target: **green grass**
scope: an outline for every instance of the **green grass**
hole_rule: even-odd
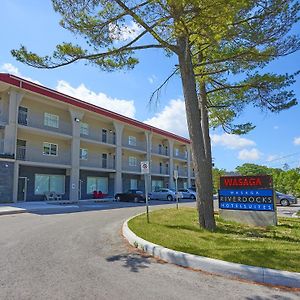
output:
[[[217,230],[213,233],[199,228],[196,209],[186,208],[180,208],[179,210],[173,209],[164,209],[151,212],[150,217],[150,223],[147,224],[145,215],[141,215],[129,221],[128,225],[131,230],[144,239],[171,249],[194,254],[223,260],[233,262],[276,269],[296,272],[300,272],[300,219],[296,218],[280,218],[278,226],[271,226],[266,228],[256,227],[252,227],[222,220],[217,215],[216,219],[217,225]]]

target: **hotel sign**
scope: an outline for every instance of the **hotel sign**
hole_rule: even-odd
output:
[[[274,211],[275,208],[274,203],[274,198],[272,184],[272,176],[225,176],[220,178],[219,203],[219,209],[235,210],[268,211]]]

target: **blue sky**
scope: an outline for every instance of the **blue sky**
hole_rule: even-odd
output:
[[[140,62],[134,70],[113,72],[108,73],[91,66],[80,63],[53,70],[38,70],[17,62],[10,54],[10,50],[18,48],[22,44],[32,51],[45,55],[51,53],[56,44],[66,41],[81,42],[73,35],[59,26],[60,15],[54,13],[50,0],[32,0],[28,1],[20,0],[1,0],[1,8],[2,14],[0,20],[1,43],[0,52],[0,72],[10,73],[36,81],[46,86],[126,115],[180,135],[187,136],[187,132],[181,82],[179,77],[173,77],[161,93],[159,102],[149,105],[150,95],[173,70],[177,62],[176,57],[167,58],[161,50],[146,50],[138,54]],[[252,121],[256,126],[255,130],[244,136],[230,136],[218,129],[211,133],[213,148],[213,154],[216,167],[232,170],[237,166],[247,162],[267,165],[271,167],[282,167],[284,163],[288,163],[290,167],[300,167],[300,108],[298,104],[297,106],[277,114],[263,113],[250,107],[241,115],[241,120]],[[283,58],[274,62],[268,67],[268,71],[280,73],[294,72],[300,69],[300,51],[288,57]],[[300,103],[300,77],[293,88]],[[299,23],[295,29],[299,34],[300,30]]]

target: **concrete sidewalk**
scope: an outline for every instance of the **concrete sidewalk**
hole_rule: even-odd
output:
[[[62,201],[60,202],[56,201],[52,203],[42,201],[22,202],[14,203],[0,204],[0,215],[19,214],[17,213],[35,212],[42,211],[55,210],[80,209],[83,205],[87,206],[90,204],[96,205],[104,202],[113,202],[111,197],[107,199],[100,199],[80,200],[79,203],[73,203],[69,201]]]

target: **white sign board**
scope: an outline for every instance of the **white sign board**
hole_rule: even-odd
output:
[[[178,170],[174,170],[173,176],[176,181],[178,178]]]
[[[148,174],[150,173],[149,162],[150,161],[142,161],[141,164],[141,173],[144,174]]]

